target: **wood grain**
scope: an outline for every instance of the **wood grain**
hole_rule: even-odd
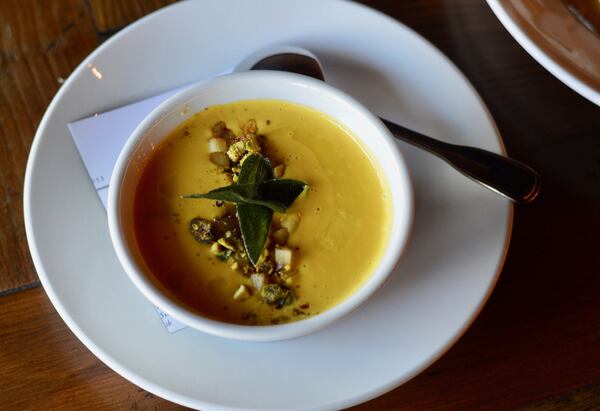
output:
[[[30,146],[37,126],[47,106],[60,85],[60,80],[66,78],[77,64],[98,45],[96,32],[90,12],[83,1],[74,0],[55,2],[24,0],[5,0],[0,3],[0,208],[0,292],[26,285],[37,280],[25,238],[22,210],[22,189],[26,162]]]
[[[104,1],[66,0],[48,2],[44,0],[3,0],[0,4],[0,138],[0,256],[0,295],[38,284],[25,239],[22,209],[22,191],[26,161],[35,131],[47,106],[63,81],[79,63],[105,39],[105,35],[175,0]]]
[[[568,410],[600,410],[600,384],[592,384],[592,385],[581,388],[562,395],[557,396],[534,403],[528,405],[523,407],[519,407],[517,411],[545,411]]]
[[[175,2],[175,0],[156,0],[134,1],[106,0],[90,0],[91,7],[93,12],[98,31],[102,33],[115,31],[145,15],[160,8]]]
[[[509,254],[497,288],[481,314],[462,339],[427,371],[396,390],[355,408],[359,410],[402,409],[523,409],[527,410],[600,409],[600,255],[597,251],[600,222],[600,109],[573,92],[542,68],[512,39],[482,0],[370,0],[364,2],[407,24],[443,51],[470,79],[491,111],[511,155],[535,167],[543,177],[542,197],[532,205],[516,208],[513,234]],[[4,0],[0,5],[0,191],[2,218],[0,222],[0,295],[17,286],[35,286],[36,277],[29,258],[22,225],[22,182],[27,152],[38,121],[62,79],[106,36],[164,2],[133,0],[119,2],[103,0],[47,2]],[[111,371],[97,359],[72,335],[49,303],[40,287],[0,298],[0,409],[176,409],[180,408],[144,392]]]
[[[13,410],[36,409],[54,410],[63,409],[113,409],[157,409],[166,410],[185,409],[176,405],[165,401],[129,383],[102,363],[79,342],[57,314],[41,288],[37,288],[0,298],[0,382],[0,409]]]

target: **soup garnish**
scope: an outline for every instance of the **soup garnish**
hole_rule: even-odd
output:
[[[149,153],[136,192],[134,207],[134,223],[135,237],[149,276],[186,307],[210,318],[236,324],[263,325],[297,321],[321,313],[342,302],[364,284],[378,264],[389,238],[392,210],[385,174],[360,141],[341,125],[326,115],[310,108],[285,101],[269,100],[247,100],[210,107],[194,114],[175,129]]]
[[[292,269],[292,250],[284,246],[290,233],[287,228],[282,226],[273,230],[271,247],[266,247],[272,224],[273,212],[284,212],[306,188],[306,183],[297,180],[276,178],[270,160],[262,155],[255,120],[249,120],[243,128],[244,132],[239,138],[222,122],[216,123],[212,129],[215,134],[208,142],[210,160],[221,168],[223,172],[231,176],[232,185],[215,189],[203,194],[188,194],[181,197],[189,199],[207,199],[234,204],[237,212],[228,214],[223,218],[210,221],[201,217],[196,217],[190,221],[190,232],[197,241],[210,244],[211,250],[223,262],[232,261],[231,266],[232,270],[240,270],[251,278],[255,291],[265,303],[274,305],[278,308],[294,302],[294,294],[286,282]],[[232,296],[236,301],[251,297],[252,291],[242,283]],[[280,178],[283,171],[280,164],[278,171]]]

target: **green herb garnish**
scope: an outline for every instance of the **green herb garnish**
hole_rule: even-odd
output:
[[[245,249],[252,264],[256,266],[265,246],[272,220],[273,211],[284,212],[302,192],[306,186],[304,182],[288,179],[274,179],[272,167],[268,159],[257,153],[249,155],[242,164],[238,178],[238,182],[229,186],[216,189],[204,194],[193,194],[182,196],[186,198],[218,200],[236,204],[239,223]]]
[[[250,261],[256,267],[267,240],[272,220],[273,212],[271,209],[257,205],[237,205],[237,215],[244,245]]]
[[[239,205],[257,205],[269,208],[274,211],[284,212],[303,191],[306,184],[298,180],[286,179],[271,179],[258,184],[241,184],[239,183],[216,189],[204,194],[193,194],[182,196],[186,198],[207,199],[218,200],[233,203]]]

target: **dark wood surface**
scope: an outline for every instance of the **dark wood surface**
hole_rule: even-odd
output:
[[[542,197],[532,205],[516,207],[513,234],[506,264],[493,296],[471,328],[447,354],[419,376],[386,395],[355,408],[359,410],[400,409],[600,409],[600,109],[567,88],[535,62],[501,26],[483,0],[372,0],[364,2],[412,27],[448,55],[475,85],[495,118],[510,155],[535,167],[543,177]],[[22,185],[27,156],[35,130],[46,108],[61,83],[85,56],[121,27],[171,1],[165,0],[64,0],[58,1],[2,0],[0,8],[0,282],[0,409],[172,409],[180,407],[151,395],[123,379],[99,361],[76,339],[54,310],[40,286],[26,245],[22,212]]]

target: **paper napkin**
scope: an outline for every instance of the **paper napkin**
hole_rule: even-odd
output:
[[[179,91],[189,86],[188,85],[127,105],[102,113],[98,113],[86,118],[68,123],[68,127],[93,185],[104,208],[106,208],[109,182],[115,165],[120,152],[130,135],[137,126],[150,112],[164,101]],[[159,317],[169,332],[174,332],[186,327],[156,306]],[[227,71],[214,76],[226,74],[232,71]]]

